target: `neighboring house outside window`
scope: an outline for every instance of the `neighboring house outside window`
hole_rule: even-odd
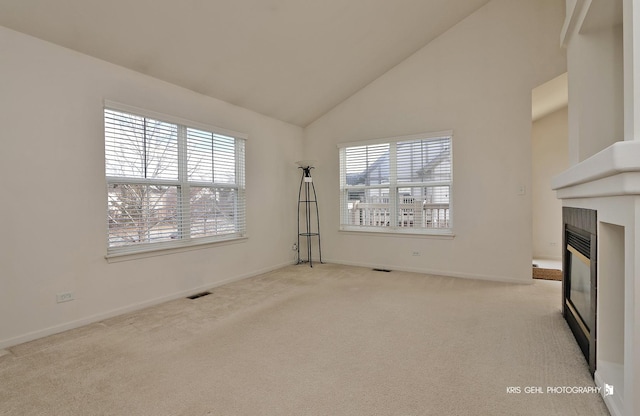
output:
[[[105,166],[107,186],[108,255],[132,253],[240,238],[245,236],[245,197],[244,156],[245,138],[230,132],[108,102],[104,110],[105,146]]]
[[[340,167],[340,208],[341,216],[340,229],[346,231],[361,231],[424,234],[452,234],[451,197],[452,181],[452,132],[438,132],[397,138],[345,144],[339,145]]]

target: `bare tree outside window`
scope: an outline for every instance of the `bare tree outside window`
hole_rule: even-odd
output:
[[[178,180],[177,126],[171,124],[134,115],[109,110],[105,110],[106,172],[108,177],[149,180]],[[178,233],[178,197],[177,186],[147,184],[143,183],[112,183],[108,187],[109,242],[111,246],[169,240]]]
[[[243,140],[141,116],[105,108],[105,164],[107,180],[109,247],[118,247],[168,241],[244,233],[244,192],[243,173],[244,169]]]
[[[144,243],[174,239],[178,236],[178,219],[177,188],[168,186],[154,186],[135,184],[110,184],[108,194],[109,208],[108,212],[109,218],[109,241],[112,246],[136,243]]]

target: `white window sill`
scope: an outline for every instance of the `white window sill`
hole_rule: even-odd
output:
[[[244,243],[248,239],[248,235],[243,237],[236,237],[224,240],[210,241],[193,241],[180,245],[174,245],[158,247],[154,246],[150,247],[146,247],[133,251],[132,250],[107,254],[105,257],[108,263],[120,262],[167,255],[203,249],[217,246]]]
[[[451,229],[434,231],[432,229],[429,233],[414,231],[403,231],[379,229],[371,228],[373,229],[357,229],[348,228],[338,230],[341,233],[365,236],[373,236],[390,237],[415,238],[438,239],[452,239],[456,236]]]

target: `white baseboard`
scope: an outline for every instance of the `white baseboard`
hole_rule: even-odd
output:
[[[401,266],[399,267],[391,266],[383,264],[365,263],[355,262],[334,259],[332,260],[324,260],[328,263],[340,264],[359,267],[376,268],[396,270],[400,271],[418,273],[441,276],[490,281],[523,284],[533,284],[533,278],[525,280],[513,278],[489,275],[456,272],[437,270],[425,268],[417,268]]]
[[[538,256],[534,254],[532,257],[536,260],[540,260],[545,261],[545,260],[550,261],[562,261],[562,257],[560,256]]]
[[[259,275],[291,265],[291,261],[262,269],[249,273],[236,276],[213,283],[203,285],[145,301],[93,315],[76,320],[34,331],[11,338],[0,340],[0,350],[48,336],[74,329],[121,315],[184,297],[230,283]]]
[[[624,407],[620,393],[616,394],[615,385],[614,388],[614,394],[606,396],[604,392],[605,392],[605,382],[600,372],[596,370],[594,376],[594,380],[597,387],[600,387],[602,393],[603,399],[611,415],[612,416],[623,416],[622,410]]]

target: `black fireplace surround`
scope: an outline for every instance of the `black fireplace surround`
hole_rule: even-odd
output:
[[[563,207],[563,276],[562,307],[563,315],[587,361],[591,374],[595,374],[596,366],[596,360],[597,276],[597,211],[579,208]]]

